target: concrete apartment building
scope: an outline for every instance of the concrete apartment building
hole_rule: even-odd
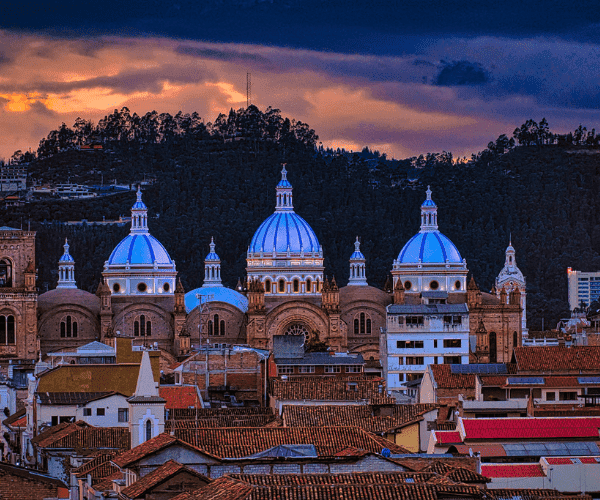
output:
[[[568,281],[568,293],[569,309],[572,311],[582,305],[589,306],[591,303],[600,299],[600,271],[592,272],[577,271],[569,268],[567,269]]]

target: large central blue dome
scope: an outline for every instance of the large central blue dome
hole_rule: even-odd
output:
[[[308,223],[301,217],[292,211],[278,212],[273,214],[264,221],[254,235],[250,244],[249,252],[271,252],[274,250],[279,253],[290,251],[296,253],[303,252],[315,252],[319,251],[320,246],[316,235]]]
[[[462,263],[462,258],[456,246],[452,243],[450,239],[438,231],[428,231],[426,232],[419,232],[408,241],[398,255],[398,262],[402,264],[411,263],[437,263],[442,264],[447,262],[454,263]]]
[[[167,251],[161,243],[150,234],[131,234],[126,237],[115,247],[108,260],[108,265],[125,265],[127,262],[132,265],[154,265],[155,261],[159,265],[172,265],[173,263]]]

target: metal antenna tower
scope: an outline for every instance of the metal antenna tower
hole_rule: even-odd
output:
[[[247,108],[250,106],[251,102],[251,73],[249,72],[247,72]]]

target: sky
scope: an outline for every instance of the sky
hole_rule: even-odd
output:
[[[489,2],[439,1],[263,0],[98,0],[94,2],[68,0],[40,2],[25,0],[4,5],[0,18],[0,158],[8,158],[17,150],[36,149],[41,138],[64,123],[72,127],[77,117],[96,122],[115,109],[127,106],[133,113],[197,111],[209,123],[220,114],[246,106],[246,74],[251,73],[251,102],[263,110],[270,106],[281,110],[282,114],[309,124],[317,133],[324,146],[360,150],[366,145],[396,159],[445,150],[459,157],[478,152],[501,134],[509,134],[525,120],[546,118],[552,131],[564,133],[582,124],[600,130],[600,2],[586,0],[571,4],[552,0]]]

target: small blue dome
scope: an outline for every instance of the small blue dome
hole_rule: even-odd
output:
[[[73,257],[69,254],[63,254],[59,260],[59,262],[65,262],[74,263],[74,261]]]
[[[224,287],[203,287],[195,289],[185,294],[185,302],[186,312],[189,313],[200,304],[200,300],[197,296],[208,297],[208,299],[203,299],[209,302],[224,302],[234,306],[243,312],[247,312],[248,306],[248,301],[246,297],[237,291]]]
[[[426,199],[421,206],[422,207],[437,207],[437,206],[434,201],[430,199]]]
[[[276,252],[282,253],[287,252],[289,247],[290,252],[298,253],[302,251],[307,252],[319,252],[320,246],[316,235],[308,223],[301,217],[292,211],[277,211],[266,219],[255,233],[250,244],[249,251],[257,253],[262,251],[266,253],[272,252],[274,248]]]
[[[438,231],[427,231],[418,233],[408,241],[397,257],[400,264],[423,262],[421,263],[444,263],[447,261],[451,263],[462,263],[462,259],[458,250],[451,240]]]
[[[145,264],[146,265],[153,265],[155,261],[160,265],[172,265],[173,263],[167,251],[161,243],[149,233],[134,234],[127,235],[115,248],[108,259],[108,265],[124,265],[128,262],[133,265]]]
[[[361,251],[356,251],[351,255],[350,259],[358,259],[365,260],[365,258]]]

